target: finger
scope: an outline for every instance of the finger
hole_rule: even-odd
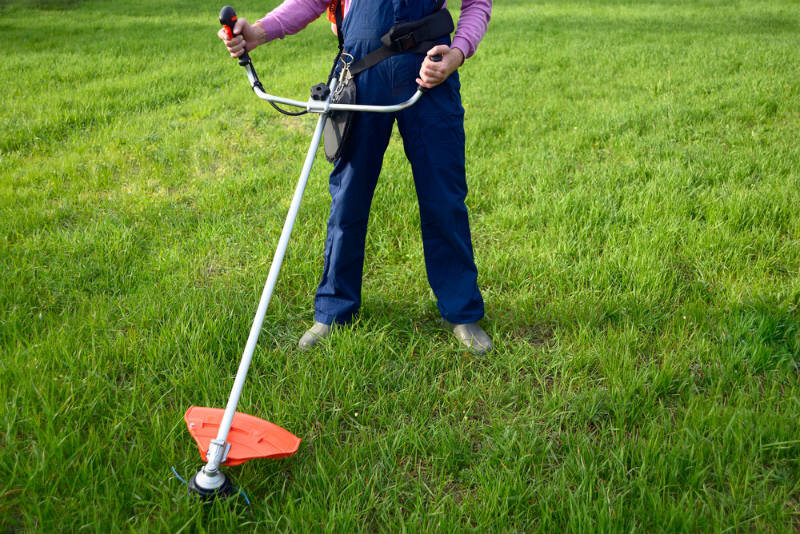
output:
[[[438,70],[444,72],[447,68],[447,61],[434,61],[430,58],[433,56],[427,56],[423,62],[423,66],[429,68]]]
[[[426,73],[423,73],[420,77],[424,82],[431,85],[436,85],[442,82],[442,76],[431,75]]]
[[[227,33],[224,28],[220,28],[220,29],[217,34],[219,38],[223,40],[223,41],[227,41],[228,39]]]
[[[427,66],[423,66],[420,73],[423,77],[428,77],[439,78],[444,75],[444,71],[440,68]]]
[[[437,64],[428,60],[429,59],[425,59],[422,64],[420,68],[420,72],[432,72],[436,70],[441,66]]]
[[[423,62],[420,68],[419,74],[420,78],[424,79],[440,77],[444,77],[446,75],[446,71],[445,66],[440,63],[442,62],[434,62],[429,60],[427,57]]]
[[[241,33],[244,26],[247,22],[244,18],[239,18],[236,22],[233,29],[233,33],[236,35],[242,34]]]
[[[432,87],[440,84],[444,81],[443,80],[438,78],[428,78],[427,80],[423,80]]]
[[[244,40],[239,37],[235,39],[227,42],[226,45],[231,53],[238,52],[244,48]]]
[[[417,81],[418,85],[431,89],[441,84],[442,82],[443,81],[430,80],[426,80],[419,78],[418,77]]]
[[[423,71],[429,72],[433,68],[434,68],[435,63],[428,60],[430,59],[426,58],[423,62],[420,69],[421,73]]]
[[[231,52],[239,52],[244,51],[245,47],[245,41],[241,40],[233,44],[228,47]]]
[[[236,51],[244,47],[245,45],[245,40],[240,36],[238,36],[226,42],[226,46],[227,46],[229,50]]]

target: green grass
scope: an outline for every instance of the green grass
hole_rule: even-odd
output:
[[[316,353],[298,353],[293,344],[311,320],[312,297],[321,271],[329,165],[318,157],[239,409],[273,421],[304,438],[299,454],[287,460],[253,462],[229,470],[253,501],[202,507],[188,500],[169,467],[188,477],[201,463],[181,418],[188,405],[224,406],[313,127],[312,118],[285,119],[251,95],[244,76],[215,37],[218,4],[205,1],[173,3],[31,0],[0,4],[0,274],[0,531],[290,531],[795,532],[800,527],[800,73],[797,68],[800,5],[795,1],[499,1],[479,53],[462,67],[472,230],[490,332],[497,348],[486,360],[469,357],[437,324],[437,310],[425,278],[415,194],[399,136],[392,140],[372,211],[361,316]],[[336,42],[323,20],[305,31],[252,54],[264,82],[276,93],[299,97],[326,76]],[[251,21],[277,3],[248,0],[235,7]]]

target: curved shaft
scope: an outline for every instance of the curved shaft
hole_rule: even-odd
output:
[[[328,106],[330,110],[344,110],[370,112],[383,112],[385,113],[398,111],[409,107],[417,102],[423,93],[418,89],[409,99],[399,104],[386,106],[367,105],[347,104],[338,104],[332,103]]]
[[[265,92],[251,64],[245,66],[247,74],[254,92],[261,99],[275,103],[288,105],[304,109],[313,113],[324,113],[330,110],[356,111],[369,112],[379,112],[388,113],[402,110],[416,103],[424,92],[419,89],[407,100],[399,104],[383,106],[371,105],[345,104],[330,103],[329,101],[320,101],[310,100],[306,102],[275,96]],[[335,89],[336,79],[331,82],[331,91]]]

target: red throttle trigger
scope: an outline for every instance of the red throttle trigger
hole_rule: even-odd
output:
[[[226,32],[229,40],[234,37],[233,29],[237,20],[237,16],[235,10],[230,6],[224,6],[219,13],[219,20]],[[240,65],[244,66],[250,63],[250,58],[248,53],[246,50],[238,59]]]
[[[435,62],[441,62],[443,58],[441,54],[435,54],[437,55],[430,56],[430,61]],[[418,90],[423,93],[427,93],[430,89],[426,87],[419,85],[418,86]]]

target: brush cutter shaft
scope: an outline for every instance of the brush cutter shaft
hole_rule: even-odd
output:
[[[224,460],[225,446],[219,445],[227,440],[228,435],[263,323],[268,305],[271,299],[297,215],[312,166],[322,135],[324,125],[328,114],[322,114],[319,118],[289,210],[269,272],[268,276],[249,335],[217,436],[209,448],[208,455],[208,463],[205,468],[207,472],[214,472]]]
[[[396,105],[383,106],[344,104],[331,104],[330,99],[336,87],[337,81],[335,77],[329,83],[330,95],[324,100],[309,100],[305,102],[275,96],[265,93],[251,62],[248,58],[240,63],[245,69],[253,91],[261,99],[304,109],[310,112],[320,114],[304,164],[269,272],[229,398],[215,439],[211,440],[207,455],[208,461],[202,472],[203,476],[214,477],[225,460],[228,448],[227,439],[253,356],[269,303],[273,293],[316,153],[321,140],[324,126],[330,111],[339,110],[371,112],[393,112],[401,110],[416,103],[425,91],[420,88],[406,101]],[[220,19],[224,24],[236,14],[231,9],[224,21],[221,13]]]
[[[420,87],[411,98],[400,104],[387,106],[332,104],[331,99],[337,84],[335,76],[328,85],[329,91],[324,100],[310,99],[306,102],[288,99],[267,94],[263,89],[249,57],[245,54],[239,58],[239,64],[244,66],[253,91],[261,98],[270,102],[294,106],[320,115],[316,126],[272,262],[231,392],[215,438],[211,440],[206,454],[207,463],[192,479],[196,492],[214,494],[230,480],[218,469],[225,460],[231,445],[227,440],[265,317],[277,280],[310,173],[330,111],[337,110],[376,112],[394,112],[413,105],[427,89]],[[227,28],[228,36],[232,37],[236,16],[234,9],[226,5],[220,13],[220,22]],[[318,98],[322,95],[311,93]],[[296,448],[290,451],[294,455]]]

